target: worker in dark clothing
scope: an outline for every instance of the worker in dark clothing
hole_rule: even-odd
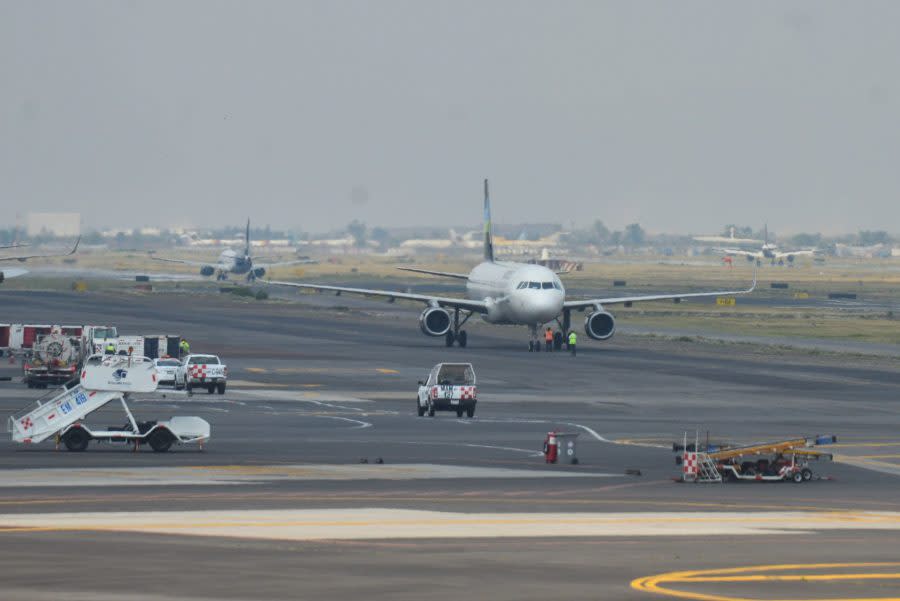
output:
[[[569,349],[573,357],[576,356],[577,335],[574,330],[569,333],[568,339],[568,343]]]
[[[546,352],[551,352],[553,349],[553,335],[552,330],[549,326],[545,332],[545,346]]]

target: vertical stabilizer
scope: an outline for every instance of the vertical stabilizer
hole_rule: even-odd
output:
[[[484,184],[484,260],[490,262],[494,262],[494,257],[492,235],[491,215],[488,180],[484,179]]]
[[[250,222],[249,217],[246,224],[245,237],[245,257],[250,257],[250,247],[251,243],[250,238]]]
[[[764,224],[764,242],[765,246],[769,246],[769,238],[767,224],[768,223]]]

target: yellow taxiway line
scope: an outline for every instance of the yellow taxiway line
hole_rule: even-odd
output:
[[[861,572],[777,574],[786,571],[798,572],[809,571],[885,568],[893,568],[900,567],[899,562],[871,562],[863,563],[780,564],[719,569],[672,572],[635,579],[631,583],[631,589],[677,598],[704,601],[777,601],[770,595],[761,598],[739,597],[669,588],[671,584],[731,583],[822,582],[860,581],[873,580],[900,580],[900,572]],[[894,596],[887,597],[869,597],[835,598],[829,597],[827,601],[900,601],[900,597]],[[777,599],[779,601],[814,601],[820,597],[811,598]]]

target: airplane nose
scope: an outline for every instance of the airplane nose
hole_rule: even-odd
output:
[[[527,323],[546,323],[557,317],[562,310],[563,304],[563,295],[559,292],[555,290],[551,291],[539,291],[529,292],[527,299],[523,299],[521,321]]]

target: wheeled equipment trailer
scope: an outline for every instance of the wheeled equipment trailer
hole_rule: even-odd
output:
[[[833,435],[799,438],[735,447],[724,448],[708,446],[702,450],[698,441],[688,446],[686,434],[682,446],[674,445],[672,450],[683,452],[675,461],[682,466],[682,480],[696,482],[751,481],[790,481],[800,483],[812,480],[815,476],[810,466],[810,461],[830,461],[833,455],[818,450],[814,447],[834,443],[838,439]]]
[[[93,355],[88,358],[77,382],[66,385],[52,396],[47,395],[8,419],[8,429],[14,442],[26,444],[40,443],[50,438],[63,443],[69,451],[79,452],[85,450],[91,441],[132,443],[136,451],[143,444],[147,444],[156,452],[167,452],[173,444],[198,443],[201,447],[210,437],[210,424],[202,418],[190,416],[177,416],[165,421],[137,422],[127,404],[127,400],[133,393],[151,393],[157,389],[158,379],[156,370],[151,359],[144,357],[112,355]],[[128,420],[123,426],[104,429],[93,428],[82,422],[89,414],[114,401],[119,401]]]

